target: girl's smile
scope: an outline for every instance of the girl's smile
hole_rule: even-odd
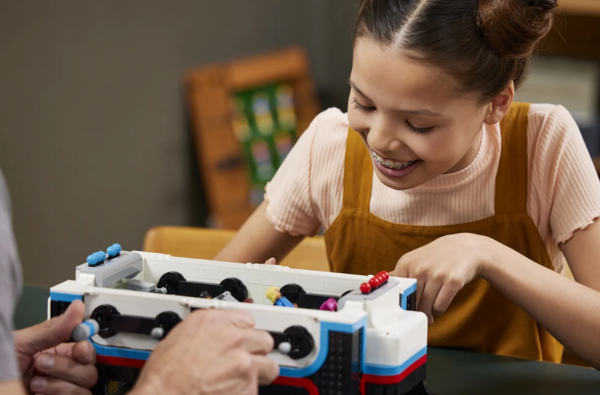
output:
[[[371,154],[373,159],[374,165],[379,171],[388,176],[394,178],[399,178],[404,177],[413,172],[421,162],[420,160],[416,159],[408,161],[396,161],[388,159],[383,158],[376,153],[372,149]]]

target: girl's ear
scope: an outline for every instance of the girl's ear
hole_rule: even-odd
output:
[[[487,114],[484,120],[485,123],[489,125],[493,125],[499,122],[509,111],[514,98],[515,89],[513,80],[511,81],[504,90],[493,99],[492,102],[488,105]]]

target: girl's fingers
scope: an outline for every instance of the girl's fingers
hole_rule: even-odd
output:
[[[427,315],[429,320],[429,324],[433,324],[433,318],[432,311],[433,305],[442,287],[443,283],[433,280],[425,283],[423,289],[420,300],[417,305],[417,309]],[[418,284],[417,288],[420,286]]]
[[[448,283],[443,285],[438,294],[432,307],[432,313],[434,317],[438,317],[445,313],[448,308],[450,304],[462,287],[452,284]]]
[[[265,264],[270,265],[277,265],[276,259],[274,258],[269,258],[265,263]]]
[[[409,277],[408,269],[408,265],[400,259],[393,273],[393,276],[398,277],[405,277],[403,278]]]

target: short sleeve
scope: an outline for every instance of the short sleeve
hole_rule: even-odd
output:
[[[314,236],[320,227],[320,223],[313,208],[310,188],[312,147],[321,116],[317,116],[312,122],[307,129],[300,137],[276,173],[271,182],[267,184],[265,198],[268,203],[266,214],[267,218],[278,230],[295,235]]]
[[[0,302],[0,381],[11,380],[16,380],[20,378],[14,347],[13,328],[13,318],[14,308],[20,293],[21,281],[21,275],[16,246],[12,230],[10,208],[10,202],[8,198],[8,193],[1,172],[0,173]]]
[[[577,230],[581,230],[593,223],[600,215],[600,182],[592,161],[576,122],[567,110],[561,106],[556,106],[544,116],[535,113],[534,117],[540,123],[539,132],[533,146],[533,161],[531,171],[533,193],[537,195],[540,207],[539,213],[541,217],[548,217],[553,240],[557,245],[568,241]]]

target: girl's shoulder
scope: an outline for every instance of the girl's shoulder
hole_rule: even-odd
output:
[[[326,141],[333,136],[338,137],[341,135],[346,135],[349,129],[349,125],[347,113],[342,112],[340,109],[333,107],[323,111],[315,117],[315,118],[311,123],[307,131],[312,131],[317,136],[323,139]]]
[[[321,113],[314,119],[305,133],[309,135],[312,141],[310,150],[313,164],[320,165],[333,162],[338,163],[340,155],[344,157],[349,126],[348,115],[337,108],[329,108]]]
[[[528,117],[528,127],[529,207],[530,214],[543,234],[551,235],[556,245],[566,242],[575,231],[589,225],[600,212],[600,184],[590,155],[576,121],[568,110],[563,105],[543,104],[532,104]]]
[[[544,135],[551,134],[568,130],[579,133],[579,130],[576,122],[570,112],[563,105],[549,104],[541,104],[535,103],[530,106],[528,117],[529,126],[528,129],[528,137],[532,137],[540,134]]]
[[[532,104],[528,116],[528,129],[527,133],[528,147],[528,152],[530,159],[537,163],[545,163],[549,166],[557,166],[559,160],[564,159],[565,149],[571,154],[584,155],[589,156],[581,133],[575,120],[569,111],[563,105],[547,104]]]

